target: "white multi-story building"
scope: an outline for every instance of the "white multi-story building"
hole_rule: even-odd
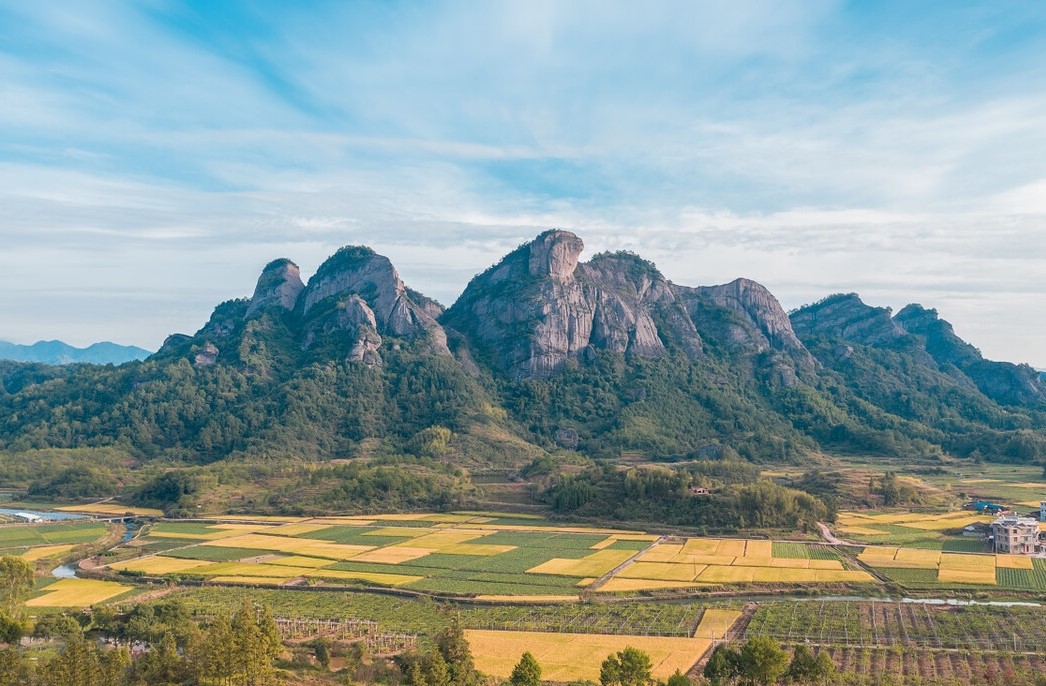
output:
[[[1046,500],[1040,502],[1040,522],[1046,522]]]
[[[994,551],[998,553],[1021,554],[1034,554],[1037,548],[1039,536],[1039,522],[1033,518],[1014,515],[1002,515],[992,525],[992,531],[994,539]]]

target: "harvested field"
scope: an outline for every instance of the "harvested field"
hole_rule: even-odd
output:
[[[94,514],[120,516],[130,513],[139,516],[163,518],[164,514],[163,510],[127,506],[112,502],[102,503],[79,505],[61,506],[54,509],[61,511]]]
[[[707,567],[703,565],[656,563],[646,562],[634,562],[616,575],[619,578],[646,579],[669,581],[693,581]]]
[[[125,571],[140,572],[147,575],[160,576],[171,573],[177,573],[211,565],[211,562],[199,560],[158,556],[152,556],[121,562],[113,563],[107,567],[117,571]]]
[[[21,557],[26,560],[31,562],[61,555],[72,550],[75,546],[72,544],[65,544],[61,545],[53,545],[39,546],[31,548],[22,553]]]
[[[722,639],[726,633],[741,616],[740,611],[718,608],[708,608],[704,613],[694,634],[694,638]]]
[[[432,549],[399,546],[398,545],[374,550],[353,556],[351,559],[357,562],[370,562],[388,564],[392,565],[407,561],[416,560],[432,553]]]
[[[656,678],[665,679],[677,670],[685,673],[711,645],[710,639],[588,634],[466,630],[465,634],[475,658],[477,668],[482,672],[500,678],[508,678],[523,652],[530,651],[541,665],[543,680],[566,682],[578,680],[598,681],[601,662],[609,655],[630,646],[643,650],[650,656],[653,666],[652,675]]]
[[[528,573],[534,573],[582,577],[598,577],[610,571],[634,555],[631,551],[621,551],[609,549],[603,549],[579,559],[554,558],[542,564],[527,570]]]
[[[86,579],[73,578],[58,580],[44,588],[44,594],[29,600],[24,604],[29,607],[87,607],[116,597],[130,591],[133,587],[112,582]]]

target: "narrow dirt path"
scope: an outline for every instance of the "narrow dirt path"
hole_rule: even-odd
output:
[[[822,536],[830,545],[851,545],[850,543],[836,537],[825,523],[817,522],[817,525],[820,530]]]

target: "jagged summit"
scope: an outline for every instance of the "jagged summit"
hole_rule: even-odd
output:
[[[895,341],[907,335],[903,327],[893,320],[890,308],[868,306],[856,293],[835,294],[813,304],[801,308],[792,314],[790,318],[793,329],[800,338],[819,336],[841,339],[867,345],[874,345]]]
[[[678,303],[667,280],[645,260],[625,254],[604,255],[585,264],[579,261],[585,245],[579,237],[568,231],[550,230],[512,252],[493,267],[472,280],[456,303],[447,311],[440,321],[460,332],[483,357],[515,378],[546,378],[568,362],[601,350],[651,357],[664,355],[667,343],[676,345],[694,357],[701,354],[701,341],[683,306]],[[654,317],[661,319],[660,328]]]
[[[263,270],[258,280],[254,294],[245,316],[250,317],[263,310],[275,306],[290,311],[294,310],[299,296],[306,286],[301,279],[299,266],[287,258],[280,258],[269,263]]]
[[[330,307],[339,308],[337,301],[355,295],[370,309],[378,334],[404,337],[428,336],[434,348],[443,353],[448,353],[445,334],[432,313],[434,302],[426,298],[421,303],[415,302],[390,260],[367,247],[359,246],[348,246],[339,250],[322,264],[308,283],[299,299],[299,311],[305,319],[322,319],[328,315]],[[317,308],[326,301],[328,308]]]

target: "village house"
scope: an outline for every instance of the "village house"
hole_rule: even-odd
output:
[[[994,541],[994,551],[998,553],[1021,554],[1035,554],[1039,538],[1039,523],[1035,518],[1012,515],[1002,515],[992,525],[992,530]]]

